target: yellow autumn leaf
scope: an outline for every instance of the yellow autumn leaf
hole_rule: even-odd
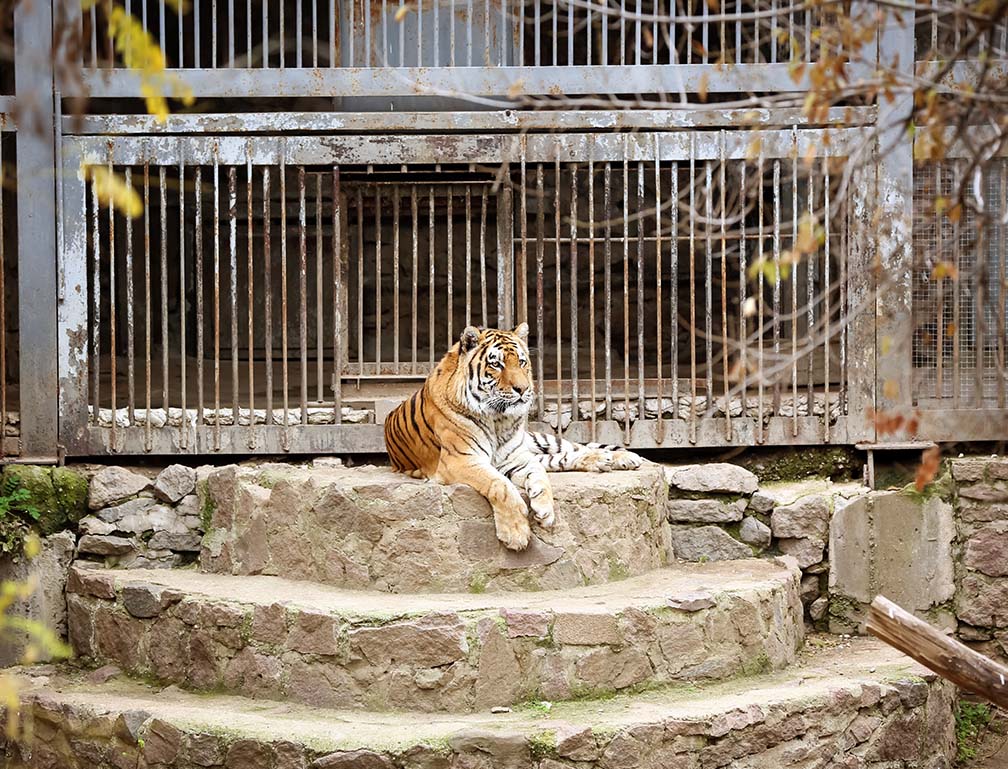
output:
[[[398,8],[393,19],[397,22],[402,22],[406,17],[412,10],[412,7],[409,5],[403,5]]]
[[[698,86],[698,98],[702,101],[706,101],[709,87],[709,73],[705,72],[700,79]]]
[[[141,197],[134,188],[105,166],[92,165],[84,167],[83,172],[84,178],[91,181],[94,192],[100,203],[107,206],[112,205],[115,209],[123,212],[132,217],[137,217],[143,213],[143,203]]]
[[[189,5],[188,0],[166,0],[166,4],[178,15],[183,15],[189,12]]]
[[[820,245],[820,235],[824,237],[815,215],[806,214],[800,219],[795,245],[795,250],[798,256],[811,253],[817,251]]]
[[[946,278],[949,278],[954,280],[958,278],[958,268],[953,264],[946,261],[941,261],[933,267],[932,274],[933,279],[940,281]]]
[[[748,145],[746,153],[746,159],[751,161],[758,159],[762,148],[762,139],[757,135]]]
[[[31,533],[25,537],[23,544],[23,552],[26,558],[30,560],[37,556],[41,548],[41,544],[38,536],[34,533]]]

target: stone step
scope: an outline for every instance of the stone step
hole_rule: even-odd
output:
[[[717,679],[781,668],[792,660],[804,637],[797,571],[789,562],[750,559],[746,561],[677,565],[618,582],[559,591],[529,593],[397,595],[335,588],[265,576],[206,575],[192,570],[105,570],[73,568],[67,587],[69,635],[77,653],[98,663],[113,663],[134,674],[198,690],[224,690],[250,696],[292,700],[319,706],[463,712],[513,704],[530,698],[567,699],[651,687],[676,680]]]
[[[171,687],[162,691],[117,677],[97,684],[94,676],[34,668],[21,682],[22,716],[32,739],[6,745],[9,769],[88,766],[224,767],[228,769],[446,769],[456,767],[622,769],[697,768],[774,769],[785,766],[854,769],[934,769],[951,766],[955,753],[953,687],[877,641],[862,639],[804,653],[799,663],[788,670],[747,679],[670,688],[607,699],[559,703],[537,702],[507,712],[460,715],[328,710],[221,695],[196,695]],[[836,645],[836,638],[813,640]]]
[[[533,523],[533,538],[526,551],[509,551],[498,543],[489,503],[467,485],[446,486],[406,477],[387,468],[283,465],[233,466],[218,469],[200,484],[205,514],[209,519],[200,560],[202,570],[212,573],[276,575],[337,586],[397,592],[471,592],[557,589],[602,583],[648,572],[671,560],[666,510],[667,487],[662,467],[649,463],[637,471],[603,473],[551,473],[558,520],[549,531]]]

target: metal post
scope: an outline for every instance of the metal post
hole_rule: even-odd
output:
[[[54,461],[57,456],[58,407],[57,402],[56,272],[54,108],[52,3],[47,2],[22,2],[14,6],[14,33],[16,64],[15,90],[20,112],[33,118],[23,119],[17,132],[18,269],[20,381],[25,384],[20,393],[22,459]]]
[[[878,271],[878,289],[876,297],[876,337],[878,352],[876,378],[876,411],[908,416],[913,404],[911,343],[912,337],[912,268],[913,142],[905,126],[912,109],[912,95],[909,87],[894,91],[894,100],[880,99],[878,121],[879,129],[879,158],[877,167],[878,249],[875,265]],[[879,33],[879,60],[881,66],[898,68],[908,85],[914,74],[914,14],[912,9],[888,10]],[[905,441],[908,437],[901,433],[877,436],[876,440]]]

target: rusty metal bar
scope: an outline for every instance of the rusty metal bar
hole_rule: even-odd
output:
[[[228,181],[229,253],[229,274],[231,370],[232,388],[232,411],[236,424],[239,411],[238,379],[239,375],[238,352],[237,267],[237,197],[236,166],[228,166]],[[220,422],[220,413],[216,418]]]
[[[263,13],[262,20],[262,39],[261,41],[263,68],[270,68],[270,58],[269,54],[270,46],[269,4],[269,0],[261,3]],[[352,46],[353,35],[350,36]],[[354,4],[351,3],[351,9]],[[267,424],[270,424],[268,419]]]
[[[316,379],[317,401],[321,404],[325,399],[324,374],[324,321],[323,298],[323,231],[322,218],[323,208],[322,185],[322,172],[315,174],[315,223],[316,269],[315,275],[316,291],[316,305],[315,309],[316,323]]]
[[[936,334],[937,338],[936,355],[936,382],[935,397],[944,398],[945,390],[943,372],[944,357],[945,311],[945,276],[937,282],[938,304],[938,312],[936,320]],[[944,259],[945,245],[943,241],[942,213],[936,207],[935,218],[935,228],[936,236],[935,243],[939,262]],[[942,163],[938,161],[935,165],[936,182],[935,197],[942,196],[941,178]]]
[[[336,67],[341,65],[337,58],[338,25],[337,8],[336,0],[329,0],[329,27],[328,29],[330,37],[329,42],[329,67]],[[348,35],[351,47],[356,28],[353,23],[354,3],[350,3],[350,11],[351,19],[349,28],[352,32]],[[350,60],[350,66],[353,66],[352,54]]]
[[[815,296],[816,260],[817,252],[814,251],[808,255],[807,271],[806,304],[806,334],[808,338],[809,348],[807,367],[807,381],[808,415],[813,416],[814,394],[814,382],[813,378],[815,345],[812,339],[816,329],[815,314]],[[814,173],[811,165],[807,177],[807,213],[810,228],[814,219]],[[824,232],[828,227],[828,221],[824,221]]]
[[[214,293],[213,303],[214,309],[214,428],[213,432],[214,438],[213,446],[215,450],[220,450],[221,442],[220,417],[221,411],[220,402],[220,296],[220,213],[219,159],[215,157],[213,167],[213,194],[214,198],[213,213],[213,233],[214,243],[213,247],[214,275],[213,289]]]
[[[672,381],[672,407],[673,419],[677,419],[679,415],[679,377],[678,373],[679,363],[678,355],[679,351],[678,337],[679,319],[678,273],[679,249],[679,174],[678,163],[672,161],[671,170],[671,184],[670,195],[671,213],[670,232],[671,260],[669,274],[671,283],[670,288],[670,344],[672,356],[670,368],[670,374]]]
[[[272,307],[272,275],[271,210],[270,167],[266,166],[263,170],[263,219],[264,285],[265,375],[266,425],[272,425],[274,421],[273,412],[273,330]]]
[[[356,231],[357,253],[357,342],[358,366],[358,375],[362,375],[364,371],[364,363],[365,355],[363,334],[364,316],[364,253],[363,234],[364,230],[363,215],[363,197],[361,188],[358,186],[356,190],[356,201],[357,224]]]
[[[556,153],[554,164],[554,233],[555,291],[554,304],[556,348],[555,353],[555,379],[559,384],[562,374],[562,305],[561,280],[562,276],[561,261],[561,225],[560,186],[562,182],[559,148]],[[562,388],[557,387],[556,396],[557,421],[555,427],[555,433],[559,435],[563,432],[562,417]],[[557,8],[554,4],[554,29],[556,24]],[[554,57],[556,57],[556,41],[554,37]]]
[[[656,134],[654,138],[655,146],[655,233],[656,244],[655,251],[656,283],[656,325],[655,329],[656,341],[657,411],[656,440],[660,445],[664,440],[664,409],[663,356],[663,329],[662,292],[663,288],[662,219],[662,196],[660,139]],[[658,37],[657,25],[653,34],[655,54],[657,60]]]
[[[705,225],[704,229],[705,245],[704,265],[705,297],[705,385],[706,403],[705,416],[713,415],[714,407],[713,374],[714,369],[713,348],[713,283],[712,260],[713,253],[712,236],[713,210],[712,169],[712,160],[704,162],[705,182]]]
[[[392,254],[393,258],[393,358],[395,369],[399,371],[400,355],[399,351],[400,345],[400,302],[399,279],[400,229],[400,189],[398,185],[393,185],[393,222],[392,226],[393,240]],[[376,323],[381,323],[381,318],[376,318]]]
[[[775,159],[773,165],[774,214],[773,225],[773,256],[774,274],[773,299],[773,347],[775,366],[780,360],[781,341],[780,316],[781,292],[780,229],[780,159]],[[773,385],[773,415],[780,415],[781,393],[780,376],[774,378]]]
[[[110,318],[109,326],[110,332],[110,393],[112,418],[111,431],[111,443],[114,449],[116,445],[117,416],[116,412],[117,402],[116,393],[117,381],[116,298],[118,291],[115,272],[116,255],[115,240],[115,202],[111,195],[108,200],[109,228],[109,296]],[[113,178],[114,169],[110,155],[107,167],[109,178]]]
[[[168,313],[168,272],[167,249],[167,190],[166,167],[162,165],[159,169],[160,221],[160,277],[162,369],[162,391],[163,407],[167,415],[169,408],[169,340]]]
[[[334,422],[339,425],[342,420],[342,363],[344,351],[343,344],[343,248],[344,244],[343,223],[343,205],[341,189],[340,170],[338,166],[333,167],[333,252],[334,275],[333,298],[333,379],[334,401]]]
[[[186,372],[186,344],[187,340],[186,329],[185,241],[186,235],[185,200],[185,159],[184,150],[180,146],[179,177],[179,311],[180,336],[179,340],[180,350],[180,401],[181,413],[180,448],[188,449],[188,424],[186,395],[188,384]],[[132,409],[132,390],[129,401]],[[180,17],[179,22],[181,31],[182,21]],[[129,361],[132,368],[132,354]],[[149,413],[146,419],[150,420]]]
[[[727,265],[726,232],[726,166],[727,162],[722,154],[719,171],[720,177],[720,213],[721,257],[721,320],[722,364],[725,418],[725,441],[730,441],[732,436],[731,419],[729,368],[729,353],[727,307]],[[722,152],[724,148],[724,134],[722,130]],[[722,27],[722,43],[723,41],[723,25]],[[743,400],[743,415],[745,405]]]
[[[797,279],[798,271],[796,261],[797,257],[798,219],[798,155],[796,150],[792,158],[792,234],[791,242],[792,246],[791,285],[791,312],[790,316],[791,336],[791,358],[792,394],[793,408],[792,421],[794,434],[797,435],[798,425],[797,342],[797,326],[798,318],[797,295]],[[789,14],[789,25],[792,25],[792,18]],[[795,127],[795,142],[797,132]]]
[[[743,160],[739,163],[740,171],[740,227],[739,250],[739,313],[740,329],[739,333],[740,353],[740,366],[742,415],[743,419],[749,418],[747,389],[748,379],[748,344],[746,316],[745,312],[747,297],[747,268],[746,245],[747,234],[746,229],[746,219],[748,215],[748,201],[749,189],[746,182],[747,162]]]
[[[454,195],[452,186],[450,184],[447,189],[447,207],[446,211],[447,225],[447,272],[446,289],[448,304],[447,333],[446,347],[449,348],[455,343],[453,325],[454,301],[453,274],[454,270],[453,215],[453,201]]]
[[[831,213],[830,176],[829,162],[828,158],[823,158],[822,164],[824,181],[824,222],[825,226],[823,287],[824,295],[824,316],[825,321],[823,346],[824,352],[824,439],[826,443],[830,443],[831,401],[830,359],[831,321],[832,308],[831,303],[832,290],[830,268],[830,239],[832,227]]]
[[[569,297],[570,305],[569,310],[571,339],[570,344],[571,397],[572,403],[572,421],[578,421],[580,417],[579,405],[578,370],[578,314],[579,310],[578,291],[578,258],[577,247],[578,199],[577,164],[572,164],[570,168],[571,175],[570,182],[571,193],[570,222],[571,241],[570,246],[570,278]],[[556,380],[561,381],[560,372]],[[559,305],[557,309],[559,314]]]
[[[465,287],[466,287],[465,296],[466,301],[465,308],[465,327],[472,324],[471,311],[472,283],[472,219],[471,186],[467,184],[465,186],[465,217],[466,223],[465,236],[465,266],[466,270]]]
[[[197,446],[201,445],[199,428],[204,423],[204,333],[203,250],[202,183],[202,166],[197,166],[195,172],[195,283],[196,321],[197,325],[196,338],[197,374]],[[150,414],[150,309],[149,258],[148,254],[147,265],[147,380],[146,384],[147,394],[147,413]],[[146,429],[147,433],[146,451],[151,451],[151,438],[150,433],[151,421],[148,417]],[[145,208],[147,174],[145,165]]]
[[[246,253],[248,320],[248,344],[247,353],[248,359],[249,423],[248,446],[254,449],[256,444],[255,382],[254,372],[255,352],[254,323],[254,259],[253,236],[254,171],[250,155],[246,167],[246,240]]]
[[[623,263],[623,329],[624,333],[623,356],[623,362],[624,380],[623,384],[624,404],[624,443],[629,443],[631,426],[629,396],[630,321],[629,310],[629,205],[628,201],[629,191],[629,135],[623,134],[623,217],[622,221]],[[621,28],[621,42],[625,44],[625,39]],[[621,0],[621,4],[625,4],[625,0]],[[624,20],[621,16],[621,26]]]
[[[520,322],[528,322],[527,262],[528,229],[527,224],[527,185],[526,162],[526,138],[523,134],[520,145],[520,182],[521,190],[520,213],[520,235],[519,268],[520,282],[518,286],[518,317]],[[525,0],[519,0],[519,6],[523,12]],[[523,33],[520,39],[524,40]]]
[[[428,201],[428,251],[429,273],[428,298],[428,334],[429,362],[431,370],[433,370],[435,361],[435,265],[436,244],[435,221],[435,202],[434,185],[430,185]],[[451,255],[447,254],[447,259],[451,260]]]
[[[689,164],[689,279],[690,301],[689,329],[690,335],[690,412],[689,439],[691,443],[696,443],[697,438],[696,427],[697,412],[696,405],[697,400],[696,321],[695,253],[695,223],[696,215],[695,196],[696,180],[694,151],[695,147],[695,134],[691,134],[691,150]]]
[[[638,419],[643,421],[646,417],[644,379],[644,236],[644,231],[646,219],[645,206],[644,174],[645,170],[643,161],[638,161],[637,168],[637,206],[636,210],[637,222],[637,296],[636,300],[638,391]],[[640,33],[640,21],[637,20],[638,37]]]
[[[150,163],[145,161],[143,165],[143,294],[144,300],[143,323],[143,331],[145,344],[143,357],[144,365],[144,407],[147,417],[144,423],[144,451],[149,452],[152,446],[151,439],[150,398],[150,314],[151,310],[150,301]]]
[[[486,262],[486,241],[487,207],[488,203],[487,196],[487,187],[484,183],[481,188],[480,231],[479,242],[480,264],[481,306],[483,327],[488,327],[487,277]]]
[[[544,416],[544,357],[545,353],[544,300],[544,212],[545,205],[544,188],[544,169],[542,163],[538,163],[536,175],[537,215],[536,274],[536,307],[537,373],[538,415],[541,420]],[[536,14],[538,23],[539,4],[541,0],[536,0]]]
[[[761,263],[758,273],[757,300],[757,338],[758,354],[757,379],[758,383],[757,404],[758,414],[757,443],[765,442],[764,402],[765,368],[764,352],[764,302],[765,298],[764,275],[764,264]],[[758,156],[758,248],[757,259],[765,263],[764,244],[764,159],[761,147]]]
[[[286,141],[281,146],[280,169],[280,198],[281,268],[281,365],[283,418],[284,436],[289,425],[289,365],[288,342],[288,313],[287,252],[288,230],[286,180],[287,175],[286,168],[287,155],[286,150]]]
[[[1003,221],[1008,209],[1008,163],[1002,162],[1000,178],[1001,203],[1000,210],[1002,221],[1000,228],[999,269],[998,316],[997,366],[1001,372],[997,378],[998,408],[1004,408],[1006,404],[1006,380],[1008,380],[1008,361],[1006,361],[1006,334],[1008,334],[1008,323],[1006,323],[1006,305],[1008,305],[1008,275],[1006,275],[1008,259],[1008,227]],[[1003,35],[1008,34],[1008,22],[1002,30]],[[1002,50],[1006,49],[1003,36],[1002,41]]]
[[[194,67],[198,69],[203,67],[201,55],[200,12],[200,0],[194,0],[193,5],[193,26],[194,30],[193,35]],[[266,59],[266,48],[264,44],[264,66],[268,66]],[[263,2],[264,12],[264,26],[266,22],[265,16],[266,12],[265,8],[267,4]]]
[[[234,7],[234,0],[228,0],[228,19],[227,23],[228,35],[228,68],[235,68],[235,45],[236,29]],[[298,66],[300,66],[300,34],[298,38],[299,53]],[[300,2],[298,5],[298,15],[300,20]],[[300,23],[298,25],[300,33]]]
[[[417,365],[418,283],[418,214],[417,189],[415,183],[410,189],[410,197],[412,228],[412,284],[411,341],[411,356],[412,370],[415,375],[418,371]]]
[[[3,192],[5,188],[3,152],[2,145],[2,135],[0,135],[0,456],[4,455],[3,438],[5,437],[7,420],[7,382],[6,349],[7,332],[6,325],[6,270],[4,245],[5,241],[4,224],[4,211]]]
[[[218,57],[218,36],[217,9],[217,0],[211,0],[211,27],[213,31],[211,36],[212,46],[211,54],[212,60],[211,62],[212,68],[217,68],[219,60]],[[281,13],[283,3],[281,1]]]
[[[953,348],[953,400],[955,409],[960,407],[961,381],[960,354],[960,306],[961,302],[960,275],[963,265],[961,242],[961,219],[957,219],[954,223],[953,228],[955,269],[952,276],[953,288],[953,321],[952,326]],[[959,163],[954,163],[953,168],[952,190],[955,190],[960,176],[959,171]]]
[[[126,303],[127,359],[127,394],[128,422],[131,426],[136,424],[135,417],[135,374],[134,351],[134,287],[133,264],[133,216],[127,208],[126,213],[126,252],[125,256],[126,270]],[[132,167],[128,166],[124,172],[125,185],[132,190]],[[2,312],[2,287],[0,287],[0,312]],[[0,331],[0,348],[5,338]],[[0,419],[0,431],[6,420]],[[0,254],[0,268],[2,268],[2,254]],[[2,365],[0,365],[0,372],[4,371]]]
[[[375,186],[375,212],[376,234],[375,259],[376,272],[375,285],[375,321],[376,331],[375,354],[375,373],[381,373],[381,340],[382,336],[381,307],[382,261],[381,192],[381,187]]]
[[[307,312],[307,285],[306,200],[305,171],[303,166],[298,166],[299,226],[299,329],[300,367],[300,420],[303,425],[308,423],[307,405],[308,401]]]
[[[589,282],[589,320],[588,327],[591,407],[590,416],[592,441],[596,440],[596,409],[597,397],[596,384],[597,380],[596,357],[595,259],[595,247],[596,235],[595,226],[594,165],[594,142],[592,142],[588,158],[588,232],[589,236],[588,251],[589,264],[588,268]],[[592,36],[589,7],[589,21],[588,28],[590,41]]]
[[[252,25],[252,0],[246,0],[246,59],[247,67],[251,68],[253,66]],[[254,424],[254,418],[250,417],[250,426]],[[265,6],[266,2],[261,5]]]

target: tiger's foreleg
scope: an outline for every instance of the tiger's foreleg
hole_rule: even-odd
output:
[[[639,468],[644,460],[639,455],[616,446],[596,443],[580,444],[550,434],[528,432],[525,439],[527,447],[546,470],[555,472],[564,471],[605,472],[612,470],[631,470]]]
[[[514,483],[525,490],[530,502],[530,506],[536,519],[544,528],[551,528],[555,522],[555,507],[552,489],[545,466],[538,461],[536,457],[529,452],[523,452],[525,456],[523,464],[509,474]]]
[[[489,501],[493,510],[497,537],[507,548],[521,550],[527,546],[531,535],[527,507],[516,485],[493,466],[488,460],[473,455],[453,454],[443,448],[434,481],[447,484],[456,483],[468,484]]]

